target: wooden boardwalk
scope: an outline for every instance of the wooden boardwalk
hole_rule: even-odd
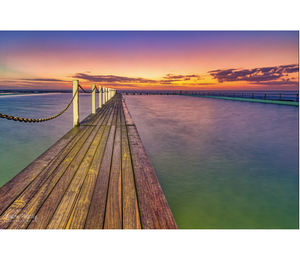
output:
[[[44,153],[3,186],[0,189],[0,229],[125,229],[176,229],[177,226],[140,138],[136,127],[120,94],[116,95],[94,114],[89,115],[80,125],[71,130]]]

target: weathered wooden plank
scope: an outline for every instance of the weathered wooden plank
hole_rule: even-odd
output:
[[[127,108],[127,107],[124,100],[122,100],[123,111],[124,111],[126,125],[135,125],[135,124],[128,109]]]
[[[94,123],[99,121],[103,115],[107,114],[107,111],[111,108],[109,107],[104,107],[100,109],[98,109],[96,110],[96,114],[92,114],[92,113],[88,116],[82,121],[81,121],[79,125],[95,125]]]
[[[136,183],[139,204],[141,215],[143,228],[148,229],[176,229],[177,226],[170,209],[162,190],[157,178],[154,170],[150,162],[141,140],[139,136],[138,132],[135,126],[127,126],[129,141],[132,157],[134,171]]]
[[[114,142],[111,171],[109,184],[108,188],[108,192],[106,208],[105,214],[104,227],[106,229],[122,229],[122,205],[121,200],[122,202],[121,181],[121,137],[120,114],[120,107],[118,107],[116,111],[116,118],[117,124]]]
[[[0,216],[11,204],[38,175],[44,169],[50,164],[58,153],[69,143],[73,140],[76,136],[84,127],[76,127],[72,129],[52,146],[40,156],[9,181],[4,185],[0,189]]]
[[[99,145],[95,154],[95,157],[88,172],[87,177],[81,190],[80,195],[67,225],[67,228],[74,229],[83,229],[85,224],[93,194],[97,178],[102,161],[105,149],[106,144],[110,129],[110,126],[103,127],[99,128],[105,129],[103,134]]]
[[[103,157],[106,144],[110,129],[110,125],[107,125],[104,132],[99,145],[96,151],[95,156],[93,160],[90,168],[87,174],[86,180],[85,180],[80,193],[70,217],[68,222],[65,228],[75,229],[79,229],[84,228],[85,223],[88,212],[93,194],[93,192],[99,171],[100,166],[102,162]],[[110,112],[114,111],[111,103],[105,105],[109,108]],[[101,125],[101,123],[94,122],[93,125]],[[107,123],[111,123],[111,117],[109,117]]]
[[[67,228],[79,229],[84,228],[125,228],[129,229],[138,228],[177,228],[175,221],[141,141],[134,123],[125,103],[121,101],[121,97],[118,93],[100,110],[98,109],[96,114],[85,119],[75,135],[50,161],[51,165],[45,168],[42,161],[41,172],[36,174],[34,179],[7,205],[2,216],[2,228]],[[13,220],[3,220],[5,216],[19,216]],[[8,193],[10,187],[6,187],[1,195]]]
[[[37,219],[35,222],[31,222],[28,228],[36,228],[45,229],[47,226],[62,198],[65,192],[78,168],[78,164],[82,159],[88,149],[89,145],[86,141],[89,138],[85,138],[86,140],[79,145],[78,143],[75,148],[77,152],[75,156],[70,156],[70,160],[66,158],[64,165],[59,167],[58,171],[53,174],[52,180],[48,182],[42,187],[46,190],[44,193],[40,191],[39,195],[34,197],[33,200],[32,209],[36,210],[35,205],[36,202],[41,202],[40,207],[37,214],[36,213]],[[94,127],[90,126],[88,130],[93,131]]]
[[[111,111],[111,106],[109,105],[104,106],[106,107],[101,108],[101,109],[97,115],[96,113],[96,117],[91,120],[91,121],[86,124],[87,125],[96,125],[100,124],[100,125],[102,124],[101,115],[104,114],[107,116],[111,116],[106,114]]]
[[[39,175],[22,193],[11,205],[0,219],[0,227],[4,228],[8,226],[9,222],[7,219],[14,219],[12,223],[8,228],[23,228],[27,226],[31,221],[27,219],[33,218],[35,214],[32,212],[37,210],[43,199],[40,197],[39,201],[34,204],[34,206],[32,202],[26,209],[22,210],[36,193],[37,193],[44,183],[47,182],[45,186],[48,189],[43,192],[42,196],[45,197],[45,192],[51,191],[51,187],[49,190],[49,184],[47,187],[47,183],[52,182],[51,185],[59,179],[59,174],[63,173],[63,168],[66,168],[67,162],[68,161],[72,160],[72,153],[76,154],[76,150],[72,152],[71,150],[76,144],[88,129],[86,128],[80,130],[80,132],[75,139],[70,142],[55,158],[51,164],[46,167]],[[102,119],[105,117],[101,112]],[[55,169],[58,169],[54,174]],[[77,152],[79,149],[77,146]],[[63,165],[60,164],[63,162]],[[39,194],[36,196],[40,196]],[[83,142],[83,140],[80,141]]]
[[[110,131],[110,132],[106,146],[104,156],[101,165],[97,180],[92,199],[85,225],[85,228],[90,229],[102,229],[103,227],[105,211],[106,203],[107,192],[109,179],[113,147],[115,131],[116,126],[112,125]]]
[[[18,199],[14,201],[15,206],[10,206],[6,213],[10,213],[12,211],[16,211],[20,212],[19,213],[18,220],[13,221],[9,226],[9,228],[20,228],[25,227],[29,224],[28,220],[21,220],[21,218],[26,218],[28,215],[35,216],[38,210],[54,187],[70,164],[73,159],[80,150],[81,146],[86,140],[93,128],[94,127],[90,127],[84,135],[82,136],[78,142],[55,170],[48,175],[49,176],[47,180],[41,187],[36,189],[37,193],[32,197],[24,207],[21,207],[19,202],[18,203]],[[46,217],[39,216],[36,223],[41,224]],[[18,211],[18,205],[20,207]]]
[[[121,111],[122,145],[122,175],[123,209],[123,229],[141,229],[140,217],[137,199],[137,194],[135,188],[135,183],[129,147],[127,135],[127,130],[125,124],[125,118],[122,109]]]
[[[80,126],[85,125],[89,125],[90,122],[95,118],[95,114],[92,113],[89,115],[83,120],[79,123]]]
[[[106,110],[108,114],[107,115],[106,119],[104,123],[100,121],[102,120],[98,119],[95,119],[95,122],[94,120],[93,125],[99,126],[100,125],[109,125],[109,121],[112,115],[112,114],[114,107],[110,104],[108,105],[106,105]]]
[[[58,172],[53,179],[53,181],[49,182],[49,186],[44,186],[47,187],[47,191],[40,192],[44,196],[36,196],[39,202],[43,202],[41,207],[36,215],[38,219],[33,222],[31,222],[28,228],[36,228],[43,229],[47,227],[48,223],[60,202],[63,195],[64,195],[65,191],[72,179],[79,165],[89,146],[87,141],[89,134],[84,138],[84,140],[77,144],[76,147],[77,153],[72,153],[73,158],[65,159],[63,164],[68,167],[59,168]],[[90,133],[96,126],[90,126]],[[103,120],[105,121],[107,120],[107,116],[103,116]],[[39,220],[40,217],[43,220]]]
[[[114,114],[112,114],[108,120],[107,125],[113,125],[113,123],[115,116],[116,105],[114,102],[112,105],[111,103],[113,110]]]
[[[0,217],[0,228],[7,228],[10,223],[19,224],[28,218],[24,216],[26,215],[19,214],[26,205],[43,184],[45,182],[48,180],[52,173],[61,163],[77,142],[85,133],[85,129],[82,129],[75,139],[70,142],[54,159],[35,179],[11,204]],[[36,168],[39,169],[39,167]]]
[[[80,191],[82,185],[85,179],[87,173],[89,169],[98,145],[100,141],[103,130],[103,128],[98,130],[94,129],[87,141],[90,144],[88,150],[85,155],[78,168],[75,174],[60,203],[50,221],[46,229],[62,229],[66,227],[67,223]],[[76,162],[74,165],[78,165]]]

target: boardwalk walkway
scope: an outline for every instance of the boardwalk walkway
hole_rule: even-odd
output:
[[[94,114],[89,116],[76,127],[71,130],[44,153],[8,182],[0,188],[0,228],[5,229],[104,229],[175,229],[177,226],[140,138],[134,123],[120,94],[116,95]]]

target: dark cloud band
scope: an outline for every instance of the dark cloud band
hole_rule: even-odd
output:
[[[195,74],[191,75],[178,75],[168,74],[160,80],[156,80],[141,78],[142,77],[132,78],[123,76],[109,75],[92,75],[84,73],[77,73],[69,77],[87,80],[92,82],[96,82],[117,83],[132,83],[143,84],[141,83],[161,84],[166,85],[171,84],[174,82],[191,80],[192,78],[196,79],[200,80],[200,76]]]
[[[241,70],[235,69],[224,69],[226,70],[221,69],[209,71],[207,72],[214,78],[212,79],[217,79],[219,83],[228,82],[238,81],[257,82],[257,83],[269,81],[275,81],[280,79],[284,76],[288,76],[289,73],[299,72],[299,64],[292,64],[290,65],[286,65],[271,67],[266,67],[250,69],[245,69]],[[285,80],[287,82],[289,81]]]

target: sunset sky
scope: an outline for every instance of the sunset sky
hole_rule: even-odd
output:
[[[118,89],[203,90],[299,90],[299,53],[299,31],[0,31],[0,89],[72,89],[72,79],[78,79],[81,85],[85,87],[90,87],[92,83]]]

